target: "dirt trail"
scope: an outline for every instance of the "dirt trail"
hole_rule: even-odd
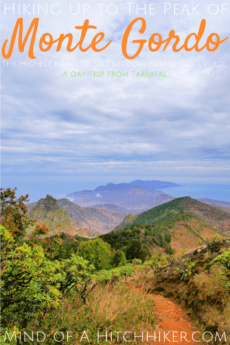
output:
[[[197,328],[193,325],[190,319],[183,308],[183,307],[160,295],[149,294],[149,297],[155,300],[156,313],[158,318],[156,330],[156,335],[158,339],[149,343],[152,344],[163,344],[176,343],[182,345],[188,344],[191,345],[196,344],[199,340],[199,336]],[[173,331],[174,333],[174,339],[173,336]]]

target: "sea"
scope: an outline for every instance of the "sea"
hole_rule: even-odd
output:
[[[226,201],[230,203],[230,182],[228,183],[193,183],[189,184],[187,183],[185,184],[177,183],[181,185],[178,187],[168,188],[162,189],[163,192],[174,196],[177,197],[189,196],[193,198],[207,198]]]

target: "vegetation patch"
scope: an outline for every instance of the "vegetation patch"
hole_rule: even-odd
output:
[[[104,241],[110,244],[113,249],[117,250],[121,250],[125,252],[127,260],[131,260],[135,258],[141,259],[143,262],[151,256],[152,249],[158,247],[163,248],[165,252],[172,255],[173,251],[170,244],[171,240],[171,235],[169,230],[167,224],[157,226],[145,224],[136,224],[134,225],[128,226],[121,230],[117,231],[113,231],[107,234],[100,236]]]

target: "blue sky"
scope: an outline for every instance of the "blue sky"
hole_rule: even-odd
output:
[[[176,14],[170,11],[163,15],[163,3],[159,1],[147,1],[146,4],[155,3],[156,14],[151,16],[140,11],[138,15],[133,11],[129,16],[125,2],[115,1],[119,11],[116,15],[100,14],[95,1],[88,1],[90,8],[86,14],[70,15],[66,1],[57,0],[49,2],[49,10],[52,3],[59,4],[61,12],[60,16],[40,14],[40,23],[38,37],[45,32],[51,32],[56,39],[61,33],[72,32],[77,42],[77,34],[74,26],[82,24],[86,18],[101,31],[105,32],[107,41],[113,39],[112,43],[107,50],[97,54],[92,52],[82,53],[77,50],[70,54],[63,50],[56,54],[55,49],[43,54],[35,47],[36,62],[50,61],[50,67],[20,67],[20,62],[29,61],[26,51],[22,54],[15,50],[10,61],[16,61],[16,67],[7,67],[1,64],[1,132],[2,144],[1,167],[1,183],[3,187],[18,187],[19,193],[29,193],[33,202],[49,193],[58,197],[77,190],[90,189],[109,182],[129,182],[136,179],[150,180],[165,180],[183,184],[230,184],[230,120],[229,83],[230,77],[229,40],[221,45],[216,52],[187,52],[173,53],[171,49],[150,53],[146,47],[137,59],[128,62],[121,54],[121,38],[128,23],[137,16],[142,16],[146,19],[147,28],[143,38],[148,39],[153,32],[159,32],[166,38],[170,30],[174,29],[183,39],[191,32],[197,32],[201,19],[206,18],[207,24],[204,39],[212,32],[217,32],[222,39],[230,35],[230,1],[226,1],[227,9],[223,14],[211,15],[207,13],[207,6],[212,3],[208,1],[199,4],[200,15]],[[71,70],[80,71],[128,71],[130,76],[132,71],[164,71],[168,78],[113,78],[109,77],[95,78],[63,78],[63,74],[66,70],[70,76]],[[2,14],[1,35],[2,42],[10,37],[18,14],[13,15],[9,10],[4,16],[4,0],[1,5]],[[183,9],[185,2],[190,10],[194,1],[170,1],[178,4],[178,13]],[[45,8],[47,1],[23,1],[16,4],[40,4]],[[27,28],[34,16],[24,14],[24,27]],[[124,62],[126,67],[112,67],[112,63]],[[143,1],[134,1],[134,6],[143,7]],[[67,62],[75,62],[76,68],[66,67]],[[227,67],[217,67],[213,66],[216,61]],[[108,67],[95,67],[100,62]],[[132,36],[137,38],[138,33],[136,28]],[[86,60],[90,66],[82,68]],[[90,33],[87,37],[88,43],[92,37]],[[223,199],[230,200],[224,193]],[[134,51],[134,45],[129,51]]]

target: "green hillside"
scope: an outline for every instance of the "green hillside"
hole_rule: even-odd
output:
[[[125,216],[122,222],[116,227],[115,228],[114,230],[120,230],[124,228],[128,225],[132,224],[136,218],[137,216],[138,215],[134,215],[130,213],[129,214]]]
[[[129,224],[158,224],[178,214],[185,212],[189,213],[193,215],[198,216],[208,223],[216,230],[227,237],[230,237],[230,213],[217,209],[217,208],[201,202],[195,199],[188,197],[181,197],[183,198],[178,198],[166,203],[151,209],[136,216],[130,217]],[[115,229],[123,228],[126,226],[124,217],[123,222]]]
[[[104,235],[100,236],[104,241],[110,244],[113,249],[117,250],[121,250],[125,252],[127,258],[127,253],[135,240],[141,242],[141,249],[145,252],[141,254],[140,259],[145,260],[148,255],[150,255],[152,249],[156,247],[162,247],[168,254],[172,254],[173,252],[170,244],[171,240],[171,236],[169,231],[167,227],[157,227],[154,225],[136,224],[138,225],[126,225],[125,229],[113,231]]]
[[[133,240],[137,240],[141,242],[142,249],[147,252],[154,253],[164,252],[171,255],[174,252],[178,253],[184,251],[188,251],[205,244],[219,233],[209,224],[199,217],[185,212],[183,212],[176,215],[157,224],[137,224],[127,225],[123,230],[115,230],[107,234],[100,236],[104,241],[108,243],[116,250],[121,250],[126,253]]]
[[[180,213],[184,212],[184,208],[181,204],[181,201],[186,198],[178,198],[169,202],[153,208],[147,211],[140,214],[134,219],[133,224],[144,224],[142,223],[151,224],[157,224],[174,216]]]

